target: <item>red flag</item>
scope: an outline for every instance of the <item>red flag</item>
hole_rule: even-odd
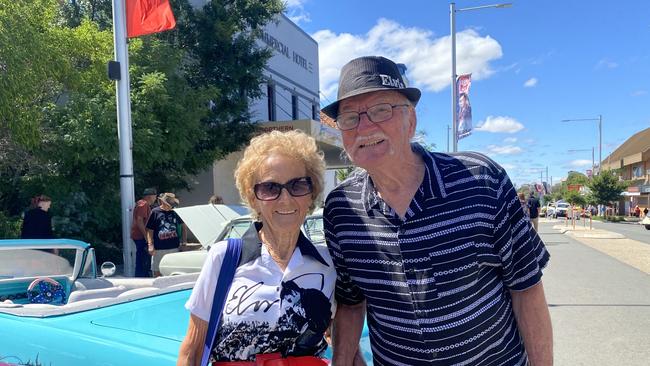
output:
[[[143,35],[161,32],[167,30],[174,29],[176,22],[171,7],[168,0],[125,0],[126,6],[127,30],[127,37],[131,38]]]

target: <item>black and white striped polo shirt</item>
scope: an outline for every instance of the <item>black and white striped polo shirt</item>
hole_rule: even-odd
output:
[[[337,272],[336,300],[344,304],[356,304],[367,299],[367,318],[375,365],[526,365],[526,355],[513,312],[509,290],[525,290],[541,281],[541,270],[549,260],[548,252],[525,216],[512,183],[503,168],[485,156],[477,153],[444,154],[427,152],[420,145],[413,145],[414,151],[422,156],[426,167],[424,179],[410,204],[404,221],[379,197],[367,172],[359,168],[327,197],[324,215],[326,237]]]

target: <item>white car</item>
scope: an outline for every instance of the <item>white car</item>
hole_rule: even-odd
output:
[[[556,205],[553,216],[554,218],[561,217],[567,217],[570,209],[571,208],[569,203],[565,202],[557,202]]]
[[[177,275],[200,272],[210,247],[215,243],[231,238],[240,238],[250,226],[252,218],[249,214],[235,215],[243,210],[247,211],[246,206],[218,205],[202,205],[183,208],[176,210],[188,227],[195,235],[203,247],[198,250],[167,254],[161,259],[160,270],[162,276]],[[306,236],[315,244],[325,244],[322,217],[322,209],[319,209],[305,219],[302,229]]]

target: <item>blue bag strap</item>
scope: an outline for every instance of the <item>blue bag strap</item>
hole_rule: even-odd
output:
[[[227,248],[221,266],[213,300],[210,318],[203,351],[201,366],[207,366],[209,363],[210,355],[216,336],[222,312],[228,292],[231,286],[238,263],[240,258],[242,245],[242,239],[234,239],[230,238],[227,243]]]

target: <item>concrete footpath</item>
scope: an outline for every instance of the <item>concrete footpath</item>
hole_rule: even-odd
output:
[[[540,234],[552,256],[549,266],[544,270],[544,283],[552,319],[554,332],[555,365],[566,366],[586,365],[596,366],[649,366],[650,360],[650,246],[628,239],[621,235],[603,230],[587,230],[581,225],[568,228],[563,223],[540,220]]]

